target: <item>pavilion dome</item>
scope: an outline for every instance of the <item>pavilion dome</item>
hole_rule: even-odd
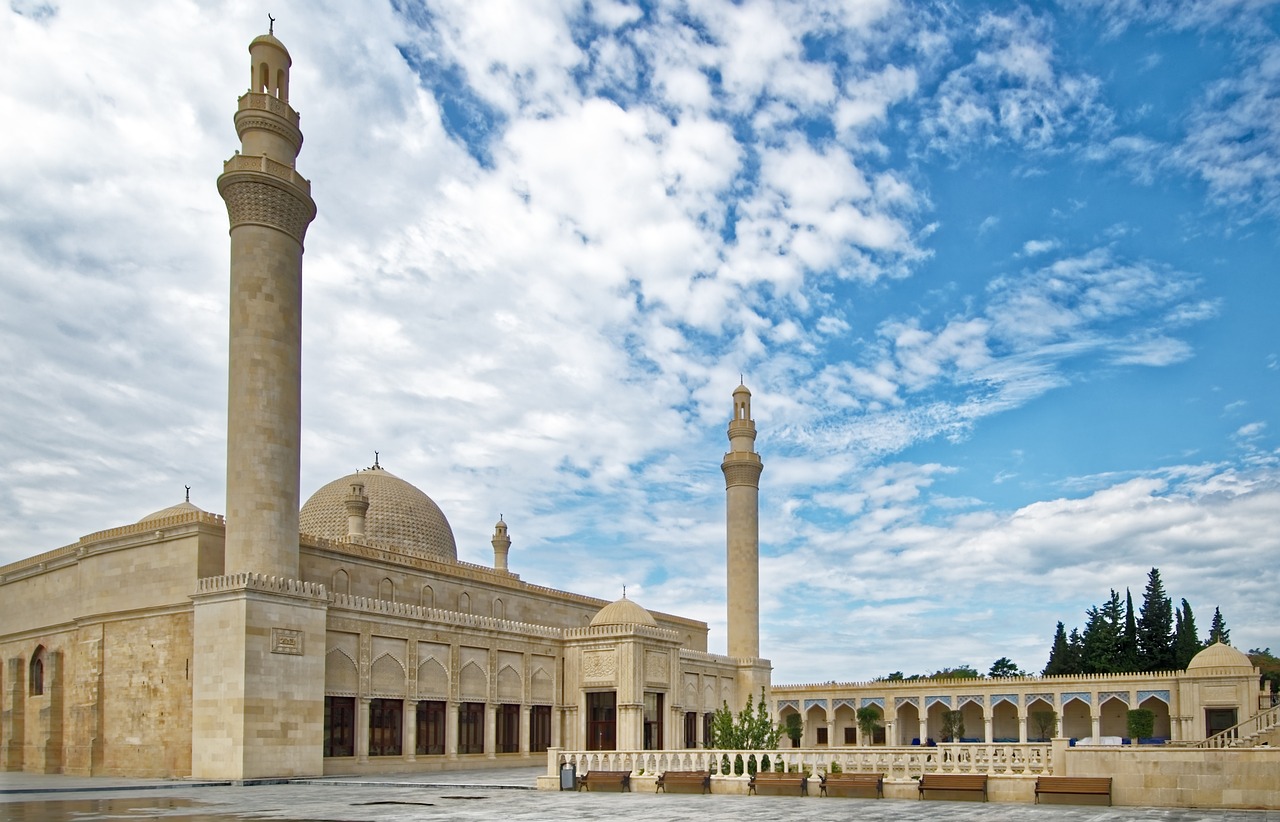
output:
[[[139,524],[161,520],[191,513],[205,513],[203,510],[188,501],[161,509],[141,518],[138,522]]]
[[[299,516],[299,528],[302,533],[339,542],[349,541],[348,517],[345,501],[355,483],[362,483],[369,504],[365,517],[365,530],[360,543],[408,554],[452,561],[457,561],[456,542],[449,522],[437,504],[421,490],[375,464],[375,466],[335,480],[318,489],[302,506]]]
[[[657,622],[647,610],[633,601],[627,599],[624,594],[624,597],[602,608],[593,618],[590,623],[591,627],[614,625],[645,625],[657,627]]]
[[[1195,655],[1187,667],[1187,671],[1226,668],[1252,670],[1253,664],[1243,652],[1221,642],[1216,642]]]

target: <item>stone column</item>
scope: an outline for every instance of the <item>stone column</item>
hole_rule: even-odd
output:
[[[1091,712],[1091,735],[1096,741],[1101,735],[1100,731],[1101,715],[1098,713]]]
[[[460,708],[460,702],[451,699],[446,702],[445,715],[445,750],[446,758],[456,760],[458,756],[458,745],[459,721],[458,712]]]
[[[402,754],[406,760],[412,762],[416,761],[417,733],[416,710],[416,702],[406,699],[404,703],[402,741]]]
[[[989,744],[992,742],[993,722],[993,717],[989,715],[984,715],[984,742]]]
[[[518,750],[523,755],[528,756],[530,752],[531,730],[531,706],[527,703],[520,705],[519,743]]]
[[[484,713],[485,720],[484,735],[484,752],[487,757],[491,759],[496,758],[496,724],[497,706],[492,702],[486,702]]]
[[[0,771],[22,771],[24,766],[25,733],[26,660],[21,657],[14,657],[7,660],[4,681],[5,688],[0,709],[0,733],[5,743],[0,750]]]
[[[369,759],[370,736],[369,729],[371,699],[365,695],[357,698],[357,710],[355,734],[356,753],[356,760],[360,763],[367,763]]]
[[[921,716],[919,723],[919,737],[921,746],[925,746],[928,736],[928,721],[927,712]]]

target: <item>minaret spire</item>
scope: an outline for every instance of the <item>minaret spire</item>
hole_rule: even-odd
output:
[[[726,481],[726,511],[728,635],[728,655],[741,659],[759,658],[759,480],[763,466],[760,456],[754,450],[756,430],[750,407],[751,393],[743,383],[733,391],[733,415],[727,430],[730,447],[721,466]]]
[[[255,38],[249,46],[251,69],[249,90],[240,97],[234,120],[242,147],[225,165],[217,187],[227,206],[230,224],[230,318],[226,537],[225,572],[250,572],[296,578],[298,574],[302,253],[305,231],[317,212],[308,183],[294,168],[303,140],[297,112],[289,105],[290,53],[271,33]]]

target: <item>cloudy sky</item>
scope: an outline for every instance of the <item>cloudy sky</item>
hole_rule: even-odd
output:
[[[1086,608],[1129,586],[1139,602],[1149,568],[1160,567],[1168,594],[1191,603],[1203,634],[1220,605],[1238,647],[1280,646],[1275,607],[1280,586],[1280,277],[1280,7],[1267,0],[1063,0],[1053,3],[476,0],[375,3],[103,3],[12,0],[0,15],[0,353],[0,563],[24,558],[181,501],[185,484],[202,509],[224,510],[228,218],[213,181],[239,144],[230,118],[250,75],[246,47],[272,14],[294,60],[291,94],[307,139],[298,163],[320,208],[306,244],[302,495],[374,461],[427,491],[449,516],[464,560],[490,564],[492,525],[501,513],[512,529],[511,567],[526,580],[610,599],[620,596],[710,622],[712,651],[724,651],[723,456],[731,393],[741,374],[752,391],[762,457],[762,647],[780,683],[859,679],[1009,658],[1031,671],[1043,668],[1056,621],[1083,626]]]

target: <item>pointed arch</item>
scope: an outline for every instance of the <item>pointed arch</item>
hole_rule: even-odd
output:
[[[45,694],[45,676],[46,650],[43,645],[38,645],[32,654],[29,664],[29,693],[33,696],[39,696]]]
[[[420,606],[426,608],[435,608],[435,600],[434,591],[431,585],[423,585],[420,596]]]
[[[435,657],[425,659],[419,666],[418,675],[418,696],[428,696],[447,697],[449,692],[449,681],[448,674],[444,666]]]
[[[358,674],[355,661],[347,653],[340,649],[331,649],[326,653],[325,668],[325,689],[327,694],[342,695],[355,695],[358,690]]]
[[[346,595],[350,595],[350,577],[347,571],[342,568],[338,568],[333,574],[330,589],[332,592]]]
[[[497,689],[499,699],[506,702],[517,702],[522,701],[523,681],[520,673],[509,665],[502,667],[497,676]]]
[[[395,597],[395,586],[393,581],[388,577],[384,577],[379,584],[378,595],[378,599],[386,601],[394,601]]]
[[[461,670],[459,679],[461,696],[465,699],[483,702],[488,700],[488,677],[486,671],[474,662],[468,662]]]
[[[500,598],[496,598],[493,602],[492,616],[497,619],[505,619],[505,607],[503,602]]]
[[[406,688],[406,679],[405,670],[400,661],[390,654],[383,654],[371,665],[370,678],[370,688],[372,693],[396,696],[404,695]]]
[[[459,594],[458,603],[458,611],[462,613],[471,613],[471,598],[469,592],[464,591]]]

